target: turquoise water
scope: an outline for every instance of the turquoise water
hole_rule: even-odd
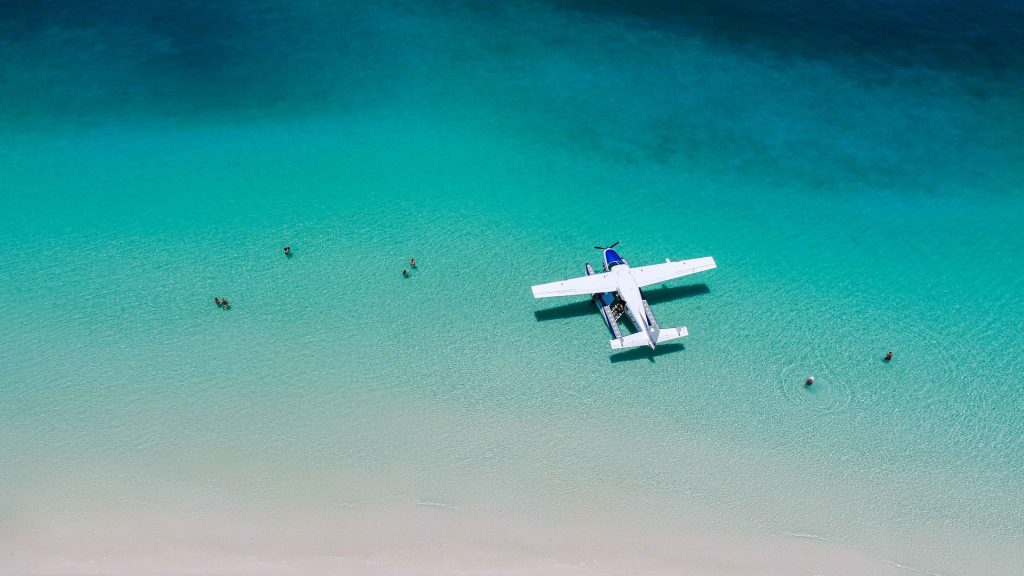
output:
[[[1024,150],[1018,134],[1024,114],[1019,10],[994,4],[970,8],[944,2],[770,11],[727,2],[715,7],[555,3],[503,9],[448,4],[354,8],[307,3],[286,9],[255,3],[162,10],[97,4],[7,8],[0,49],[10,55],[0,92],[5,147],[0,156],[0,300],[0,534],[85,520],[110,523],[202,514],[233,522],[260,522],[398,502],[438,503],[499,521],[523,517],[541,522],[601,520],[640,531],[648,523],[742,535],[808,534],[941,574],[1005,574],[1024,570],[1022,327]],[[688,325],[691,335],[679,345],[612,355],[601,320],[585,302],[533,301],[529,285],[579,274],[600,256],[590,246],[617,241],[632,264],[713,254],[719,269],[648,291],[662,325]],[[420,265],[407,280],[398,274],[412,255]],[[230,312],[213,306],[214,295],[230,298]]]

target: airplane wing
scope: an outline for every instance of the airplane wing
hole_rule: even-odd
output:
[[[532,286],[531,289],[535,298],[578,295],[590,295],[595,293],[616,291],[618,287],[617,281],[611,273],[602,273],[588,276],[579,277],[561,281]]]
[[[674,262],[666,261],[665,263],[645,266],[636,268],[631,268],[630,273],[640,288],[680,277],[716,268],[716,264],[712,256]]]

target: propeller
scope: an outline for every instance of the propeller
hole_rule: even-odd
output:
[[[616,241],[616,242],[609,246],[608,247],[594,246],[595,249],[602,250],[611,249],[618,245],[621,241]]]

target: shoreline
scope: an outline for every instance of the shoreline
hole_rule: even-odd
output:
[[[258,575],[336,573],[375,576],[398,574],[459,574],[577,576],[604,574],[678,574],[716,576],[814,574],[841,573],[848,576],[931,574],[819,536],[802,534],[742,536],[702,530],[542,520],[537,518],[507,518],[418,503],[395,509],[369,511],[349,508],[344,513],[310,519],[304,516],[299,521],[229,521],[225,518],[119,518],[106,525],[83,522],[40,528],[1,526],[0,574],[86,575],[91,574],[175,574]]]

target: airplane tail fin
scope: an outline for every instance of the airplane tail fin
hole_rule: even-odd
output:
[[[650,341],[647,335],[641,331],[637,333],[630,334],[620,339],[616,339],[610,340],[611,348],[616,350],[650,345]],[[659,330],[657,334],[656,344],[684,337],[688,335],[688,331],[686,327],[680,327],[678,328],[664,328]]]

